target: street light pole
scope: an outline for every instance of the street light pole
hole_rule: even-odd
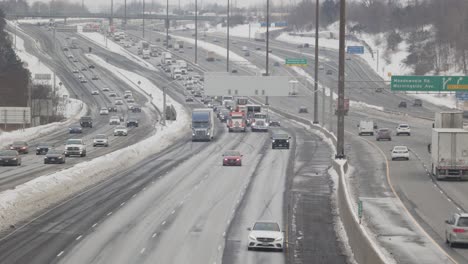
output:
[[[194,63],[197,64],[198,50],[197,51],[198,45],[198,12],[197,0],[195,0],[195,56]]]
[[[269,8],[269,0],[267,0],[266,13],[266,54],[266,61],[265,76],[269,76],[269,29],[270,25]],[[268,107],[269,103],[269,98],[267,95],[265,99],[265,103]]]
[[[316,20],[315,41],[315,59],[314,80],[314,118],[313,122],[314,124],[318,124],[319,123],[318,118],[318,60],[319,40],[318,32],[319,28],[319,0],[316,0]],[[324,109],[324,105],[322,108]],[[322,118],[322,122],[324,121]],[[325,96],[325,94],[322,95]]]
[[[169,24],[170,26],[169,19],[169,12],[168,8],[169,6],[168,4],[169,0],[167,0],[166,3],[166,47],[168,50],[169,46],[169,32],[168,34],[169,28]]]
[[[141,0],[143,1],[143,8],[142,6],[143,11],[142,18],[143,18],[142,25],[142,37],[144,40],[145,36],[145,0]]]
[[[339,69],[338,92],[338,100],[337,104],[338,108],[337,124],[337,153],[335,158],[339,159],[343,159],[346,157],[344,151],[344,106],[345,72],[345,38],[346,0],[340,0],[340,9],[339,46]]]
[[[110,26],[113,26],[113,0],[111,0],[111,8],[110,12],[111,10],[110,21]]]
[[[124,3],[124,22],[125,28],[126,30],[127,20],[127,0],[125,0]]]
[[[229,30],[230,22],[230,2],[231,1],[227,0],[227,44],[226,42],[227,48],[227,58],[226,71],[229,72],[229,57],[230,49],[229,51],[230,34]]]
[[[164,86],[163,89],[163,112],[162,123],[164,127],[166,124],[166,86]]]

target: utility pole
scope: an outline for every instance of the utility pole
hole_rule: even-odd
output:
[[[124,22],[125,28],[126,30],[127,20],[127,0],[124,0]]]
[[[168,50],[169,46],[169,32],[168,34],[169,28],[169,24],[170,26],[169,19],[169,12],[168,8],[169,6],[168,4],[169,0],[167,0],[166,3],[166,47]]]
[[[163,112],[162,123],[164,127],[166,124],[166,86],[164,86],[163,89]]]
[[[194,63],[197,64],[198,50],[197,51],[198,45],[198,12],[197,0],[195,0],[195,54]]]
[[[346,6],[346,0],[340,0],[340,17],[339,36],[339,69],[338,92],[338,98],[337,107],[338,111],[337,122],[337,150],[336,159],[343,159],[346,157],[344,151],[344,106],[345,72],[345,44]]]
[[[315,41],[315,58],[314,79],[314,118],[313,122],[314,124],[318,124],[319,123],[318,118],[318,63],[319,37],[318,33],[319,29],[319,0],[316,0],[316,20]],[[324,105],[322,108],[324,109]],[[322,95],[325,96],[325,94]],[[324,121],[323,119],[322,122]]]
[[[111,10],[110,22],[110,26],[113,26],[113,0],[111,0],[111,8],[110,12]]]
[[[226,42],[227,48],[227,58],[226,71],[229,72],[229,57],[230,49],[229,51],[230,34],[229,30],[230,20],[230,2],[231,1],[227,0],[227,25],[226,23],[227,29],[227,44]]]
[[[145,36],[145,0],[141,0],[143,1],[143,8],[142,17],[143,15],[142,19],[143,17],[142,24],[142,37],[144,40]]]
[[[269,29],[270,25],[269,10],[269,0],[267,0],[266,15],[266,55],[266,68],[265,76],[269,76]],[[265,101],[265,105],[269,106],[269,100],[268,96],[266,96]]]

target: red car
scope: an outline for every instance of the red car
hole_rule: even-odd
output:
[[[11,144],[9,148],[10,150],[14,150],[18,151],[19,154],[28,154],[29,150],[29,148],[27,142],[23,141],[15,141],[17,142],[13,142],[13,144]]]
[[[223,166],[242,166],[242,156],[239,151],[233,150],[228,150],[230,151],[226,151],[223,155]]]

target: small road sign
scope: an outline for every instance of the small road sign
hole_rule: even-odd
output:
[[[307,66],[307,59],[305,58],[288,58],[285,60],[285,64],[288,66]]]
[[[347,53],[350,54],[364,54],[364,46],[347,46]]]

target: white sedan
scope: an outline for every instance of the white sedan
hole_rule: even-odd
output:
[[[100,110],[100,115],[108,115],[109,113],[109,112],[108,108],[104,107],[103,106]]]
[[[280,228],[279,224],[275,222],[265,221],[261,221],[254,224],[252,228],[248,228],[249,232],[248,241],[248,250],[259,249],[270,249],[274,250],[283,251],[284,239],[284,235]]]
[[[126,136],[128,135],[128,131],[126,127],[124,126],[117,126],[114,130],[114,136]]]
[[[99,95],[99,91],[98,90],[94,90],[90,93],[93,95]]]
[[[400,159],[409,160],[409,149],[405,146],[395,146],[392,151],[391,154],[391,156],[392,160],[396,160]]]

